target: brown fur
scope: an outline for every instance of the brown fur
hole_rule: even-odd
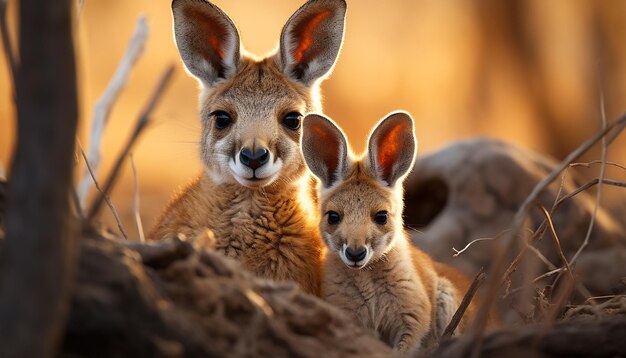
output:
[[[455,269],[433,261],[429,256],[411,244],[403,228],[402,215],[402,180],[410,168],[414,157],[415,145],[411,142],[413,126],[409,116],[405,114],[394,114],[381,122],[370,138],[369,153],[356,160],[348,153],[339,156],[339,163],[345,163],[334,180],[328,181],[321,175],[322,184],[319,191],[322,218],[320,229],[328,247],[324,259],[322,297],[341,308],[364,326],[375,332],[381,339],[400,352],[433,348],[452,317],[469,285],[467,277]],[[345,142],[342,133],[328,119],[311,114],[305,118],[304,147],[308,141],[322,141],[327,150],[330,142]],[[368,247],[367,257],[357,263],[347,258],[344,247],[356,248]],[[315,159],[315,150],[302,148],[307,164],[319,165],[316,175],[320,174],[319,163],[335,165],[336,161]],[[474,315],[475,304],[471,304],[456,332],[462,332],[468,319]],[[375,215],[382,211],[387,212],[387,222],[383,225],[374,222]],[[342,217],[339,223],[331,223],[327,219],[331,211]],[[306,132],[312,127],[326,133],[319,136]],[[379,168],[373,162],[382,158],[388,168]],[[335,140],[323,142],[325,138],[335,135]],[[388,157],[394,160],[385,162]]]
[[[156,240],[176,236],[188,239],[204,239],[209,247],[240,261],[244,268],[262,277],[278,280],[294,280],[307,292],[319,295],[322,245],[317,228],[317,218],[306,214],[307,205],[316,205],[311,198],[310,177],[307,173],[299,148],[300,130],[287,127],[282,120],[290,113],[304,113],[319,109],[319,83],[331,70],[341,45],[346,2],[339,0],[310,0],[291,17],[283,30],[278,52],[263,59],[257,59],[240,50],[238,33],[232,21],[214,5],[202,0],[173,0],[176,42],[186,67],[202,84],[200,113],[202,121],[201,156],[204,167],[203,173],[177,195],[167,207],[148,239]],[[243,162],[243,149],[267,150],[270,160],[256,169]],[[232,122],[224,128],[219,128],[216,113],[227,113]]]
[[[156,238],[165,238],[175,236],[191,239],[206,237],[209,229],[209,247],[240,261],[245,268],[259,276],[279,280],[291,280],[297,282],[307,292],[319,294],[320,270],[320,253],[321,245],[317,228],[303,210],[296,195],[298,188],[294,185],[288,188],[278,186],[261,191],[250,189],[233,184],[214,185],[206,176],[200,176],[179,194],[170,204],[160,220],[160,224],[149,237]]]

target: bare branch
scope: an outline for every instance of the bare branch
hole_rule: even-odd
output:
[[[570,263],[574,265],[580,254],[585,249],[589,242],[590,237],[593,230],[596,219],[598,209],[600,205],[602,189],[602,184],[606,176],[607,146],[607,140],[604,136],[602,140],[601,163],[600,174],[598,180],[598,185],[596,189],[596,199],[592,214],[586,235],[583,242],[572,258]],[[605,101],[603,92],[601,90],[600,95],[600,108],[601,112],[602,128],[606,130],[607,124],[607,120],[605,110]]]
[[[128,82],[132,68],[142,53],[148,36],[148,25],[145,17],[141,16],[138,20],[134,33],[129,43],[128,47],[117,68],[110,82],[102,95],[94,105],[92,124],[87,157],[87,161],[91,166],[93,174],[97,177],[99,171],[101,158],[100,152],[102,139],[113,105]],[[78,195],[80,200],[81,208],[85,208],[86,203],[89,191],[93,182],[89,171],[86,167],[83,173],[83,177],[78,186]]]
[[[472,335],[472,339],[480,341],[486,327],[489,314],[495,301],[504,278],[505,270],[505,262],[507,254],[514,248],[515,242],[514,238],[521,229],[527,217],[530,207],[538,200],[540,193],[558,177],[561,172],[599,141],[606,136],[611,136],[607,141],[607,145],[613,139],[623,130],[626,125],[626,113],[610,124],[605,128],[595,134],[567,156],[558,166],[549,173],[549,175],[536,185],[518,210],[513,220],[512,229],[504,239],[505,248],[496,259],[490,271],[489,284],[487,289],[487,293],[477,313],[476,318],[471,328]],[[480,344],[476,344],[473,354],[475,356],[480,348]]]
[[[120,170],[125,159],[139,137],[150,121],[152,111],[156,106],[161,98],[171,79],[175,69],[174,65],[169,65],[162,75],[145,108],[139,118],[132,134],[118,157],[112,170],[104,184],[103,193],[107,195],[109,194],[117,179]],[[91,206],[87,216],[88,220],[92,220],[97,214],[104,200],[103,195],[99,195]]]
[[[567,270],[568,274],[569,273],[564,281],[559,287],[556,297],[550,309],[547,313],[544,323],[546,326],[545,330],[547,331],[549,327],[550,328],[560,315],[565,304],[571,295],[577,284],[575,279],[571,273],[571,271]]]
[[[486,277],[485,271],[483,267],[479,272],[474,278],[470,286],[464,296],[450,323],[446,327],[443,333],[442,338],[451,337],[461,320],[465,312],[469,306],[477,290]]]
[[[103,196],[106,203],[109,207],[115,219],[119,229],[124,238],[128,241],[128,236],[116,211],[112,202],[108,195],[105,194],[100,187],[89,163],[83,149],[81,146],[80,151],[82,155],[89,173],[97,189]]]
[[[9,69],[9,74],[13,90],[13,98],[15,98],[16,83],[17,73],[17,60],[14,53],[12,43],[9,32],[7,21],[7,10],[8,0],[0,0],[0,32],[1,40],[3,44],[3,48]]]
[[[611,166],[622,169],[622,170],[626,170],[626,166],[614,162],[608,161],[603,162],[602,160],[595,160],[588,162],[574,163],[570,164],[570,167],[574,167],[583,166],[589,169],[592,165],[597,164],[601,164],[603,163],[607,165],[607,166]]]
[[[549,260],[536,248],[533,245],[526,243],[526,247],[527,249],[532,251],[550,270],[552,270],[556,269],[556,266]]]
[[[528,241],[526,247],[516,256],[507,269],[504,275],[504,281],[508,283],[505,291],[504,297],[508,296],[510,292],[510,281],[509,279],[513,272],[515,272],[522,258],[526,254],[526,249],[541,237],[547,228],[547,219],[543,221],[533,235]],[[556,212],[563,203],[568,200],[595,185],[599,184],[599,178],[595,178],[579,187],[573,191],[558,200],[553,207],[552,211],[552,215]],[[603,182],[604,185],[609,185],[619,187],[626,187],[626,182],[617,181],[609,179],[605,179]]]
[[[555,228],[549,213],[542,205],[538,205],[539,209],[544,215],[548,223],[552,236],[555,246],[557,252],[566,270],[572,278],[573,281],[574,279],[571,272],[570,265],[563,251]]]
[[[475,239],[468,243],[463,249],[459,250],[455,249],[457,248],[452,247],[452,249],[455,253],[454,252],[453,257],[457,257],[458,256],[464,252],[474,244],[474,243],[484,241],[489,241],[494,240],[498,237],[494,238],[481,238]]]
[[[140,207],[139,198],[140,200],[139,191],[137,173],[134,160],[134,157],[132,153],[130,153],[130,160],[133,173],[134,183],[134,212],[135,220],[138,236],[140,242],[145,242],[145,237],[139,207]]]

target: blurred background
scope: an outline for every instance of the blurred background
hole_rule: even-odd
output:
[[[344,128],[355,150],[362,151],[369,128],[390,110],[405,109],[414,115],[421,156],[455,140],[480,135],[497,137],[561,159],[600,128],[600,92],[604,93],[608,120],[614,119],[626,109],[626,0],[508,0],[455,1],[429,0],[348,0],[346,34],[343,48],[333,75],[323,85],[324,111]],[[103,92],[125,50],[138,16],[143,13],[149,20],[150,34],[146,49],[136,66],[128,85],[113,109],[103,143],[104,162],[100,173],[106,173],[128,137],[137,117],[162,71],[171,62],[179,68],[171,87],[154,113],[154,122],[133,151],[138,173],[142,217],[147,231],[173,192],[199,172],[198,146],[197,83],[183,71],[172,37],[170,3],[166,0],[85,0],[79,20],[77,40],[81,95],[80,141],[85,147],[91,122],[93,104]],[[260,55],[274,49],[285,21],[304,1],[254,0],[216,1],[237,25],[246,49]],[[2,56],[0,66],[0,166],[8,167],[14,141],[15,121],[6,63]],[[132,237],[133,181],[131,168],[128,162],[112,198]],[[626,139],[623,135],[611,147],[608,159],[623,163],[626,159]],[[105,210],[103,221],[112,223],[112,216]],[[585,160],[599,158],[597,150]],[[10,1],[9,11],[14,11],[16,1]]]

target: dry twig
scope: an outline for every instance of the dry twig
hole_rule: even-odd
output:
[[[507,284],[505,291],[504,297],[506,297],[513,291],[510,291],[510,277],[516,270],[522,258],[526,254],[526,249],[541,237],[547,228],[547,219],[543,221],[533,235],[528,241],[526,247],[516,256],[507,269],[504,275],[504,280]],[[595,178],[577,188],[573,191],[559,199],[553,207],[552,216],[556,212],[563,203],[582,192],[599,183],[599,178]],[[602,184],[626,188],[626,182],[624,182],[608,179],[604,179]]]
[[[481,346],[480,342],[487,324],[489,313],[498,295],[498,291],[504,279],[506,255],[513,249],[515,242],[514,238],[521,229],[527,217],[530,208],[538,199],[541,192],[556,179],[561,172],[599,141],[606,136],[610,136],[607,140],[607,145],[623,130],[626,125],[626,114],[623,114],[620,118],[606,126],[603,130],[599,131],[573,151],[552,170],[549,175],[536,185],[521,206],[515,216],[513,221],[512,230],[505,236],[504,241],[505,248],[496,259],[490,273],[489,282],[485,299],[479,308],[474,322],[471,328],[472,340],[478,343],[473,350],[473,356],[477,355]]]
[[[468,243],[463,249],[459,250],[455,249],[457,248],[452,247],[452,249],[454,252],[453,257],[457,257],[471,247],[474,243],[482,241],[489,241],[494,240],[503,234],[499,234],[497,237],[493,238],[481,238],[475,239]]]
[[[556,250],[565,268],[565,271],[567,271],[573,280],[573,276],[570,267],[570,265],[563,251],[555,228],[550,215],[547,210],[543,206],[539,204],[538,206],[540,210],[544,215],[548,223]]]
[[[131,152],[130,156],[130,160],[133,174],[134,182],[134,214],[136,226],[138,234],[139,241],[144,243],[145,238],[139,207],[140,207],[139,200],[140,199],[137,173],[135,165],[134,158],[133,154]]]
[[[141,114],[129,139],[119,155],[112,170],[107,178],[103,187],[103,194],[109,194],[117,179],[119,172],[126,157],[141,134],[150,122],[151,114],[161,98],[171,79],[175,69],[174,65],[169,65],[162,75],[147,104]],[[104,200],[102,194],[96,197],[88,212],[87,216],[88,220],[92,220],[97,214]]]
[[[16,83],[17,73],[17,67],[16,58],[13,49],[12,43],[9,32],[7,21],[7,12],[8,0],[0,0],[0,32],[1,40],[3,44],[3,48],[9,69],[9,74],[12,86],[13,94],[13,98],[15,98]]]
[[[102,95],[94,105],[92,124],[87,158],[87,162],[91,165],[94,176],[97,176],[100,166],[101,156],[100,152],[102,139],[112,108],[119,95],[127,83],[132,69],[134,65],[142,53],[148,36],[148,25],[145,17],[141,16],[138,20],[134,33],[129,43],[128,47],[117,68],[110,82]],[[81,208],[85,208],[88,194],[92,184],[91,175],[86,167],[83,173],[83,177],[78,186],[78,192]]]
[[[607,146],[607,140],[604,136],[602,140],[601,163],[600,174],[598,180],[598,185],[596,189],[596,198],[594,207],[587,232],[583,242],[570,261],[571,261],[571,265],[575,265],[575,262],[581,253],[588,244],[596,219],[598,209],[600,205],[602,189],[602,184],[606,176]],[[607,127],[607,122],[605,110],[604,96],[601,91],[600,101],[600,105],[602,125],[603,130]]]
[[[622,165],[621,164],[609,161],[603,162],[600,160],[593,160],[593,161],[581,163],[574,163],[570,164],[570,167],[574,167],[583,166],[587,168],[591,168],[591,166],[595,164],[599,164],[603,163],[607,165],[607,166],[611,166],[622,169],[622,170],[626,170],[626,166]]]
[[[103,197],[106,203],[109,207],[115,219],[119,229],[124,238],[128,241],[128,237],[124,229],[120,218],[115,209],[113,204],[108,195],[103,192],[96,179],[92,170],[91,166],[88,161],[83,149],[80,146],[80,151],[82,155],[89,173],[97,189]]]
[[[485,271],[483,267],[479,272],[474,278],[470,286],[464,296],[458,308],[454,314],[451,321],[446,327],[442,335],[442,339],[444,338],[451,337],[454,332],[459,324],[465,312],[469,306],[477,290],[486,277]]]

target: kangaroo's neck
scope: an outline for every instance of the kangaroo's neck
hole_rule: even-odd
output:
[[[249,188],[238,184],[230,183],[215,184],[210,177],[205,177],[206,186],[210,188],[210,192],[219,194],[215,196],[223,198],[218,205],[223,206],[231,206],[240,204],[249,205],[251,209],[261,209],[268,205],[274,205],[275,203],[287,200],[299,200],[305,197],[310,197],[311,188],[308,174],[298,179],[286,182],[281,180],[269,186],[260,188]]]
[[[410,246],[404,233],[401,229],[401,231],[394,233],[395,237],[392,243],[385,253],[371,262],[367,264],[367,266],[363,268],[364,273],[368,273],[372,275],[378,275],[378,272],[387,272],[398,269],[403,269],[411,265]]]

